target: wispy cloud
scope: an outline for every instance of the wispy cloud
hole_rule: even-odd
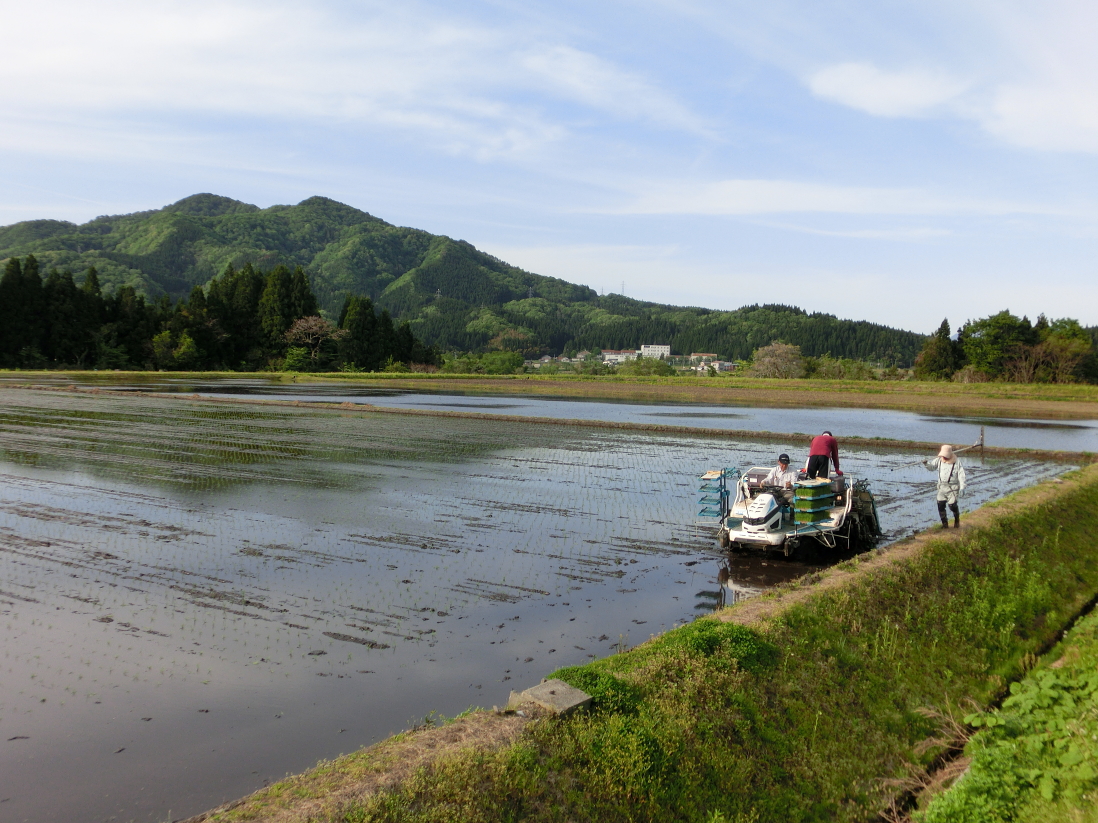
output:
[[[816,227],[782,222],[766,221],[755,221],[757,225],[816,236],[842,238],[910,242],[918,242],[954,235],[954,231],[946,228],[927,226],[907,226],[867,229],[827,229]]]
[[[624,71],[598,56],[566,46],[555,46],[550,48],[538,50],[523,57],[520,64],[535,76],[543,79],[550,90],[564,97],[572,99],[592,108],[613,113],[627,119],[641,119],[677,129],[704,132],[700,118],[666,92],[637,73]]]
[[[916,117],[928,115],[936,109],[958,97],[966,89],[966,84],[944,73],[921,69],[887,72],[867,63],[844,63],[820,69],[809,78],[809,86],[816,95],[878,116],[895,117]]]
[[[716,182],[656,184],[646,188],[626,204],[606,211],[621,214],[755,215],[793,213],[868,215],[938,215],[1079,214],[1063,208],[1006,201],[937,194],[914,188],[857,187],[782,180],[733,179]]]
[[[805,83],[817,96],[873,115],[889,117],[950,117],[976,122],[986,133],[1009,144],[1037,150],[1098,153],[1098,49],[1098,6],[1078,0],[1051,0],[1038,6],[1014,2],[969,4],[971,32],[963,40],[967,51],[927,47],[914,68],[887,68],[888,58],[831,64],[807,73]]]
[[[609,120],[644,120],[678,130],[698,132],[700,119],[658,84],[597,55],[534,32],[459,18],[435,8],[367,2],[356,7],[253,2],[249,0],[141,3],[122,0],[92,5],[68,0],[26,5],[5,14],[8,31],[49,31],[48,42],[36,37],[11,39],[0,62],[0,108],[29,120],[57,110],[98,116],[167,113],[239,118],[250,115],[284,121],[312,121],[318,126],[411,134],[449,152],[482,158],[530,155],[569,136],[572,118],[550,111],[554,99],[577,103]]]

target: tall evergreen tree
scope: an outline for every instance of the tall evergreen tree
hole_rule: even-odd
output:
[[[339,327],[347,332],[338,342],[339,353],[342,360],[358,368],[370,371],[376,370],[380,365],[377,346],[378,321],[370,298],[356,295],[347,295],[341,315]]]
[[[294,271],[291,279],[290,292],[290,309],[292,320],[317,315],[319,312],[317,300],[311,288],[307,277],[302,267],[298,266]]]
[[[378,320],[376,339],[376,349],[379,366],[384,366],[394,354],[395,336],[395,331],[391,315],[387,309],[383,309]]]
[[[101,297],[102,293],[97,269],[93,266],[89,266],[86,271],[83,283],[81,284],[81,288],[85,293],[93,295],[97,297]]]
[[[20,348],[18,334],[18,317],[22,310],[21,302],[22,282],[22,268],[19,258],[11,257],[6,261],[4,273],[0,278],[0,366],[9,367],[17,366],[17,355]]]
[[[259,309],[260,325],[266,337],[266,343],[273,351],[281,351],[285,348],[284,335],[295,319],[292,298],[292,276],[285,266],[279,265],[267,275],[264,289],[259,301]]]
[[[948,319],[944,319],[938,330],[926,342],[915,362],[915,377],[922,379],[950,379],[960,364],[959,347],[951,338],[951,332]]]
[[[59,272],[54,268],[49,273],[43,286],[44,323],[43,352],[47,359],[58,365],[72,365],[82,362],[88,353],[87,348],[88,340],[87,331],[83,328],[82,295],[76,286],[71,271]]]
[[[412,361],[413,351],[415,343],[415,339],[408,322],[403,322],[396,330],[393,339],[393,345],[391,355],[395,361],[407,364]]]
[[[41,356],[42,343],[45,333],[45,299],[42,280],[37,259],[32,255],[27,255],[23,263],[19,292],[17,299],[21,310],[14,318],[16,343],[19,347],[19,355],[20,365],[27,366],[41,365],[38,361]]]

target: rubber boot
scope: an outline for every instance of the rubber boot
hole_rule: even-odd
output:
[[[938,510],[942,526],[942,528],[948,528],[948,520],[946,512],[946,501],[937,501]]]
[[[950,509],[953,515],[953,528],[959,528],[960,523],[960,519],[959,504],[951,504]]]

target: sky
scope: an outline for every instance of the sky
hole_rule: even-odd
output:
[[[1098,4],[1076,0],[767,1],[713,0],[552,0],[349,1],[132,0],[0,2],[0,29],[6,32],[0,65],[0,225],[44,217],[74,221],[159,207],[207,191],[266,207],[322,194],[387,220],[464,240],[521,268],[640,299],[720,309],[775,302],[930,333],[947,317],[953,325],[1000,311],[1098,321]]]

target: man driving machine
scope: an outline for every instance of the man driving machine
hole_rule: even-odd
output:
[[[783,453],[778,456],[778,464],[767,475],[761,483],[765,486],[772,486],[781,488],[781,494],[787,504],[793,502],[793,484],[797,477],[797,472],[790,468],[790,459],[788,454]]]

